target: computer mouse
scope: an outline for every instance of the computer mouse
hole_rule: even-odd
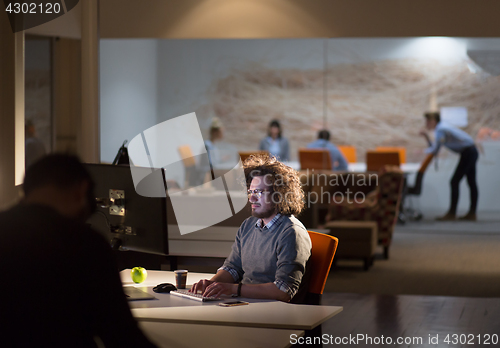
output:
[[[153,288],[153,291],[159,293],[170,293],[170,291],[178,290],[177,289],[173,284],[169,283],[163,283],[158,285]]]

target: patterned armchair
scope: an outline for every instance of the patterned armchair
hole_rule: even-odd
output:
[[[403,174],[399,168],[386,166],[379,171],[378,180],[378,184],[376,188],[365,196],[364,200],[360,202],[359,196],[356,204],[352,199],[350,204],[345,200],[339,203],[332,199],[326,221],[376,221],[378,228],[378,244],[384,246],[384,257],[387,259],[389,255],[389,248],[398,214],[401,197],[404,178]]]

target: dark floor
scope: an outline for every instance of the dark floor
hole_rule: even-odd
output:
[[[379,295],[336,293],[327,293],[323,295],[322,304],[327,305],[339,305],[344,307],[343,311],[323,324],[322,329],[323,336],[335,344],[323,344],[324,347],[377,347],[388,345],[388,338],[392,339],[391,347],[491,347],[500,346],[500,298],[480,298],[404,295]],[[336,344],[335,340],[347,339],[361,335],[364,339],[354,343]],[[396,340],[400,337],[409,341],[403,344],[397,344]],[[375,344],[383,335],[385,344]],[[366,335],[374,340],[371,344],[365,340]],[[449,343],[444,342],[448,336]]]

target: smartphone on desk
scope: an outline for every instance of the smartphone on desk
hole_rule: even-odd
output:
[[[228,307],[235,306],[248,305],[249,303],[250,302],[240,301],[231,301],[229,302],[219,303],[219,306]]]

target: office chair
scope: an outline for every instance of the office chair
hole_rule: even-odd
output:
[[[188,187],[197,185],[198,173],[196,166],[196,161],[191,148],[189,145],[178,146],[178,151],[183,162],[185,170],[185,187]]]
[[[357,157],[356,148],[355,146],[345,145],[338,145],[337,147],[339,150],[344,156],[348,163],[356,163],[357,161]]]
[[[249,157],[252,155],[264,154],[268,154],[268,151],[262,150],[257,150],[255,151],[239,151],[238,153],[241,159],[242,163]]]
[[[384,166],[388,165],[393,166],[400,166],[400,156],[398,151],[385,152],[381,152],[374,150],[370,150],[366,152],[366,161],[367,171],[377,171],[381,170]]]
[[[303,304],[319,305],[321,301],[321,296],[323,293],[325,286],[338,244],[338,238],[326,234],[308,231],[312,244],[311,255],[305,268],[310,272],[308,292]],[[313,329],[305,331],[305,338],[309,337],[313,338],[322,336],[322,328],[320,324]],[[314,344],[313,347],[321,347],[323,346]]]
[[[378,177],[377,188],[365,195],[373,199],[367,199],[360,203],[345,200],[338,202],[333,199],[331,200],[329,212],[326,222],[331,221],[373,221],[377,223],[378,237],[378,244],[383,246],[384,250],[384,258],[388,260],[389,254],[389,248],[391,244],[396,221],[399,214],[404,182],[404,178],[403,174],[399,168],[392,166],[385,166],[379,172]],[[399,160],[397,153],[395,153],[397,159]]]
[[[319,149],[299,148],[299,158],[301,170],[313,169],[320,170],[332,170],[332,165],[331,156],[329,150],[325,149]]]
[[[423,216],[420,210],[411,208],[406,208],[405,206],[406,196],[417,196],[421,194],[423,177],[427,168],[431,162],[434,156],[433,154],[428,154],[422,163],[417,173],[414,185],[415,186],[409,187],[406,178],[403,192],[402,203],[402,210],[401,208],[402,215],[398,219],[403,222],[408,218],[416,221],[421,220]]]
[[[400,162],[401,164],[406,163],[406,148],[404,147],[396,147],[382,146],[378,146],[377,148],[376,146],[376,151],[381,152],[398,152],[399,154]]]
[[[338,239],[330,235],[316,232],[308,231],[312,244],[311,256],[308,262],[308,267],[312,272],[309,282],[308,295],[308,304],[319,304],[321,296],[323,293],[325,286],[338,244]]]

